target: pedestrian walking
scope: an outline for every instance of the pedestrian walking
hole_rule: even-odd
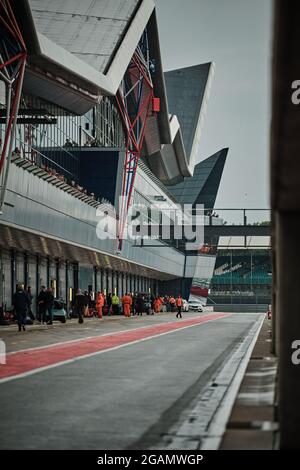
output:
[[[53,323],[53,313],[54,297],[52,289],[49,287],[46,292],[45,301],[46,313],[48,317],[47,325],[52,325]]]
[[[170,306],[170,311],[173,312],[174,312],[175,307],[176,303],[176,301],[173,295],[172,295],[169,300]]]
[[[39,294],[37,299],[38,305],[38,320],[39,322],[40,320],[41,324],[46,323],[46,288],[45,286],[41,286],[41,290]]]
[[[114,315],[118,315],[119,313],[119,303],[120,301],[118,296],[115,292],[115,294],[113,294],[112,299],[112,311]]]
[[[130,295],[127,293],[122,297],[123,310],[125,317],[130,317],[130,312],[132,303],[132,299]]]
[[[90,316],[90,312],[89,308],[91,303],[91,297],[90,292],[86,291],[84,291],[85,300],[84,317],[88,317]]]
[[[141,315],[142,316],[144,308],[144,302],[143,298],[141,294],[138,294],[136,301],[136,311],[137,315]]]
[[[179,317],[182,318],[182,312],[181,314],[182,310],[183,302],[181,295],[179,294],[176,301],[177,309],[176,319],[177,318]]]
[[[136,309],[137,299],[138,296],[137,293],[134,293],[132,297],[132,305],[133,315],[136,315],[137,313]]]
[[[14,311],[16,315],[18,324],[18,331],[21,332],[21,330],[25,331],[26,319],[29,307],[29,299],[27,294],[24,290],[22,285],[19,284],[15,293],[14,293],[12,302],[14,307]]]
[[[161,299],[160,297],[156,297],[154,301],[154,309],[155,313],[159,313],[161,308],[161,303],[162,305]]]
[[[31,291],[31,287],[29,285],[26,290],[26,292],[28,296],[29,303],[28,314],[29,318],[33,321],[35,320],[35,317],[32,311],[32,304],[33,296]]]
[[[98,318],[102,319],[103,315],[104,300],[104,295],[100,292],[97,293],[96,305],[96,309],[98,314]]]
[[[151,295],[151,315],[154,315],[154,311],[155,311],[154,307],[155,297],[152,293]]]
[[[75,312],[77,313],[78,317],[78,323],[82,324],[84,320],[83,321],[84,310],[87,304],[86,297],[82,292],[81,289],[78,289],[77,293],[75,296],[74,302]]]
[[[111,313],[112,301],[112,297],[111,293],[109,293],[106,300],[107,310],[107,314],[110,315]]]

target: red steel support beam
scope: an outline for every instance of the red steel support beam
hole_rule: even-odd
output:
[[[119,210],[118,250],[122,250],[122,244],[128,211],[130,206],[134,187],[137,169],[142,150],[147,123],[149,115],[152,111],[152,106],[154,94],[151,78],[147,76],[147,72],[138,55],[135,52],[128,69],[128,75],[132,84],[132,88],[128,93],[132,99],[131,106],[133,106],[132,101],[136,102],[136,109],[133,117],[129,114],[126,99],[120,89],[116,97],[118,106],[126,133],[126,139],[125,160],[123,169],[122,190],[122,197],[121,206]],[[140,86],[139,94],[137,90]]]
[[[0,70],[5,70],[5,78],[3,76],[8,92],[7,113],[7,119],[5,132],[3,141],[3,145],[1,149],[0,164],[1,189],[0,194],[0,210],[3,202],[6,186],[8,171],[17,121],[17,117],[22,89],[27,56],[27,51],[26,46],[12,9],[10,0],[0,0],[0,23],[2,27],[1,42],[2,52],[2,63],[0,63]]]

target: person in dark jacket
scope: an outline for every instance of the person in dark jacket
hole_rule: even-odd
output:
[[[151,295],[151,315],[154,315],[154,305],[155,297],[152,293]]]
[[[86,304],[85,309],[84,316],[88,316],[89,317],[91,315],[90,310],[92,307],[93,302],[92,301],[92,295],[91,291],[84,291],[84,294],[86,298]]]
[[[32,304],[33,296],[31,291],[31,287],[29,285],[26,290],[27,296],[28,294],[29,304],[28,315],[31,320],[34,321],[35,319],[35,317],[32,311]]]
[[[26,319],[27,313],[30,305],[29,300],[27,293],[23,289],[22,285],[18,285],[17,290],[14,294],[12,303],[13,303],[15,313],[17,317],[18,327],[19,332],[23,327],[23,331],[25,331]]]
[[[52,325],[53,323],[53,313],[54,297],[53,292],[51,288],[48,288],[46,292],[46,296],[45,300],[46,306],[46,312],[48,315],[49,319],[47,323],[48,325]]]
[[[46,323],[46,298],[47,296],[46,292],[46,288],[45,286],[41,286],[41,290],[39,294],[37,299],[38,305],[38,320],[42,323]]]
[[[112,314],[111,313],[112,301],[112,295],[113,294],[109,293],[106,300],[106,303],[108,311],[108,315]]]
[[[135,293],[132,298],[132,309],[133,315],[136,315],[137,312],[136,311],[137,295],[137,293]]]
[[[78,289],[77,293],[74,300],[74,304],[75,310],[78,315],[79,320],[78,321],[79,323],[83,323],[83,320],[84,310],[87,304],[86,296],[84,295],[80,289]]]
[[[137,315],[141,315],[141,317],[144,310],[144,300],[141,294],[138,294],[136,302],[136,311]]]

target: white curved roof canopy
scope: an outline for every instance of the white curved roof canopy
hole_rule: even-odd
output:
[[[105,73],[107,67],[111,57],[130,20],[138,4],[138,0],[131,0],[127,1],[121,0],[107,0],[103,1],[85,0],[87,1],[77,0],[52,1],[46,0],[29,0],[34,21],[38,31],[52,41],[65,49],[99,72]]]
[[[14,0],[14,8],[28,48],[29,55],[24,84],[25,91],[57,104],[77,114],[84,114],[100,100],[103,95],[114,96],[117,92],[133,54],[147,25],[150,38],[150,49],[155,58],[156,70],[153,80],[155,96],[160,97],[161,109],[156,118],[150,119],[145,137],[145,160],[154,174],[166,184],[173,184],[193,174],[194,165],[193,158],[186,154],[177,116],[170,116],[169,112],[160,52],[154,0]]]

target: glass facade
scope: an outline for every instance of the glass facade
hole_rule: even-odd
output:
[[[43,168],[50,169],[70,180],[78,181],[80,168],[80,149],[88,147],[120,148],[124,146],[124,137],[121,122],[115,105],[112,99],[103,96],[101,102],[83,116],[73,114],[66,110],[39,98],[24,93],[21,98],[17,127],[13,145],[14,152]],[[5,133],[5,114],[0,121],[0,133],[2,140]],[[0,94],[0,107],[5,110],[5,94],[2,90]]]

